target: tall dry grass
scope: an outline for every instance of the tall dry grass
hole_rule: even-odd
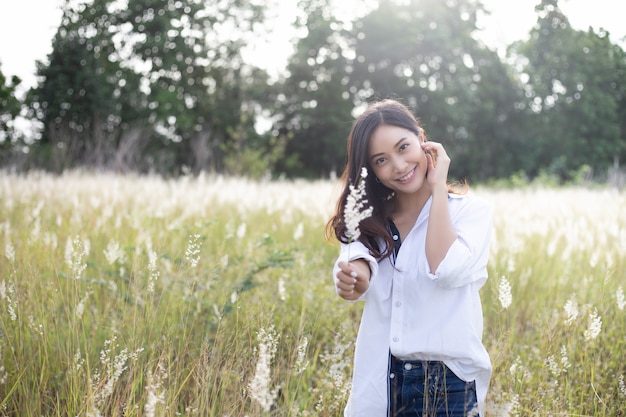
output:
[[[324,240],[324,228],[337,190],[331,181],[257,181],[209,176],[173,179],[76,173],[57,176],[35,173],[24,176],[0,174],[0,416],[337,416],[341,413],[349,388],[352,354],[361,306],[335,297],[330,272],[338,247]],[[626,284],[626,196],[607,189],[478,189],[472,191],[491,202],[496,212],[489,281],[482,291],[486,342],[495,370],[487,405],[492,416],[626,416],[625,356],[626,346],[626,317],[624,295]]]

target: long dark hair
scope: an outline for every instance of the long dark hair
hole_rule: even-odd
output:
[[[387,224],[395,207],[395,200],[392,190],[377,181],[369,161],[369,149],[370,139],[375,129],[382,125],[387,125],[400,127],[412,132],[423,141],[427,140],[418,120],[410,110],[403,104],[395,100],[387,99],[369,105],[367,109],[354,121],[347,143],[347,163],[341,178],[342,190],[335,212],[327,224],[327,237],[335,236],[341,242],[348,243],[346,223],[344,218],[346,201],[350,191],[348,186],[352,185],[356,186],[361,176],[361,171],[364,166],[370,175],[365,178],[365,186],[367,202],[373,209],[372,216],[362,220],[359,226],[361,233],[358,240],[364,244],[376,258],[384,258],[391,255],[395,244],[387,228]],[[384,243],[380,248],[376,238],[382,238]]]

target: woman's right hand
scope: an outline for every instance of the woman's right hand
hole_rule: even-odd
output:
[[[363,259],[356,259],[348,263],[344,261],[338,263],[339,270],[336,275],[337,280],[336,285],[338,295],[347,300],[357,300],[369,287],[371,271],[370,272],[369,264]]]

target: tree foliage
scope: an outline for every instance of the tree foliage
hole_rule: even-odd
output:
[[[129,0],[126,7],[118,8],[119,2],[108,0],[95,0],[87,4],[66,3],[61,26],[54,40],[49,64],[40,66],[39,75],[44,80],[32,94],[33,109],[45,127],[40,144],[50,149],[53,168],[65,168],[69,163],[127,169],[170,171],[182,165],[195,170],[223,170],[224,155],[255,136],[250,112],[256,109],[254,102],[262,96],[255,85],[265,84],[265,73],[244,64],[240,52],[243,40],[221,39],[224,27],[236,27],[244,33],[252,31],[253,22],[262,18],[263,7],[242,1],[236,8],[226,1],[212,3],[208,11],[204,3],[196,0],[163,1],[159,0]]]
[[[9,79],[6,78],[0,68],[0,136],[0,142],[4,142],[8,137],[4,135],[12,128],[11,125],[14,119],[16,118],[20,111],[20,103],[16,96],[16,89],[22,81],[16,76],[14,76]]]
[[[560,9],[556,0],[544,0],[537,6],[538,22],[531,32],[530,40],[517,46],[518,53],[524,57],[523,73],[528,77],[527,92],[534,114],[530,138],[538,151],[535,164],[538,169],[545,169],[564,178],[570,177],[572,172],[585,165],[597,170],[605,168],[615,159],[623,159],[626,142],[626,127],[624,115],[625,95],[626,56],[621,48],[611,43],[608,32],[580,31],[574,30]]]
[[[382,0],[379,8],[356,23],[356,55],[352,88],[359,102],[388,97],[397,97],[405,100],[419,117],[431,139],[444,142],[455,161],[453,167],[455,176],[482,179],[508,173],[503,170],[508,164],[499,164],[517,135],[508,135],[507,128],[518,123],[515,105],[521,100],[516,84],[497,54],[476,39],[476,15],[482,9],[479,4],[466,0],[443,2],[432,0],[412,0],[401,7],[390,0]]]
[[[277,168],[291,175],[311,177],[317,177],[340,171],[345,163],[346,136],[351,124],[351,112],[354,106],[347,88],[351,76],[348,72],[349,58],[349,34],[343,27],[341,22],[328,13],[330,5],[329,0],[301,1],[305,16],[298,23],[306,34],[297,44],[296,50],[287,67],[288,75],[278,99],[279,123],[280,131],[289,138],[286,148],[287,157],[278,163]]]
[[[555,0],[538,0],[536,24],[528,41],[513,44],[504,58],[479,40],[478,16],[486,11],[477,0],[382,0],[370,2],[349,21],[334,14],[335,0],[300,1],[294,28],[299,34],[281,79],[271,80],[266,72],[246,60],[244,52],[270,29],[266,11],[273,4],[256,0],[125,0],[93,0],[81,2],[67,0],[48,62],[38,64],[39,84],[28,95],[29,118],[39,121],[43,129],[29,150],[33,165],[58,171],[75,166],[168,173],[209,171],[258,176],[270,171],[275,175],[313,178],[341,171],[345,162],[345,142],[354,116],[371,100],[393,97],[404,101],[420,118],[430,139],[443,142],[453,160],[451,176],[476,182],[509,177],[521,172],[530,177],[547,173],[568,181],[587,166],[598,174],[626,158],[626,55],[605,31],[574,30]],[[19,109],[12,84],[3,79],[0,113],[4,135],[16,139],[17,133],[8,129]]]
[[[13,143],[17,138],[14,127],[14,122],[20,112],[21,107],[20,102],[16,96],[16,90],[21,82],[20,78],[16,76],[7,79],[0,69],[0,161],[6,158],[7,155],[10,154]]]

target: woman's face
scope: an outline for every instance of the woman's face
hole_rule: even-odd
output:
[[[369,161],[375,174],[381,183],[397,193],[413,193],[419,190],[425,183],[425,178],[427,170],[427,161],[426,156],[421,146],[421,140],[416,134],[409,130],[400,127],[388,125],[380,125],[372,134],[369,145]]]

